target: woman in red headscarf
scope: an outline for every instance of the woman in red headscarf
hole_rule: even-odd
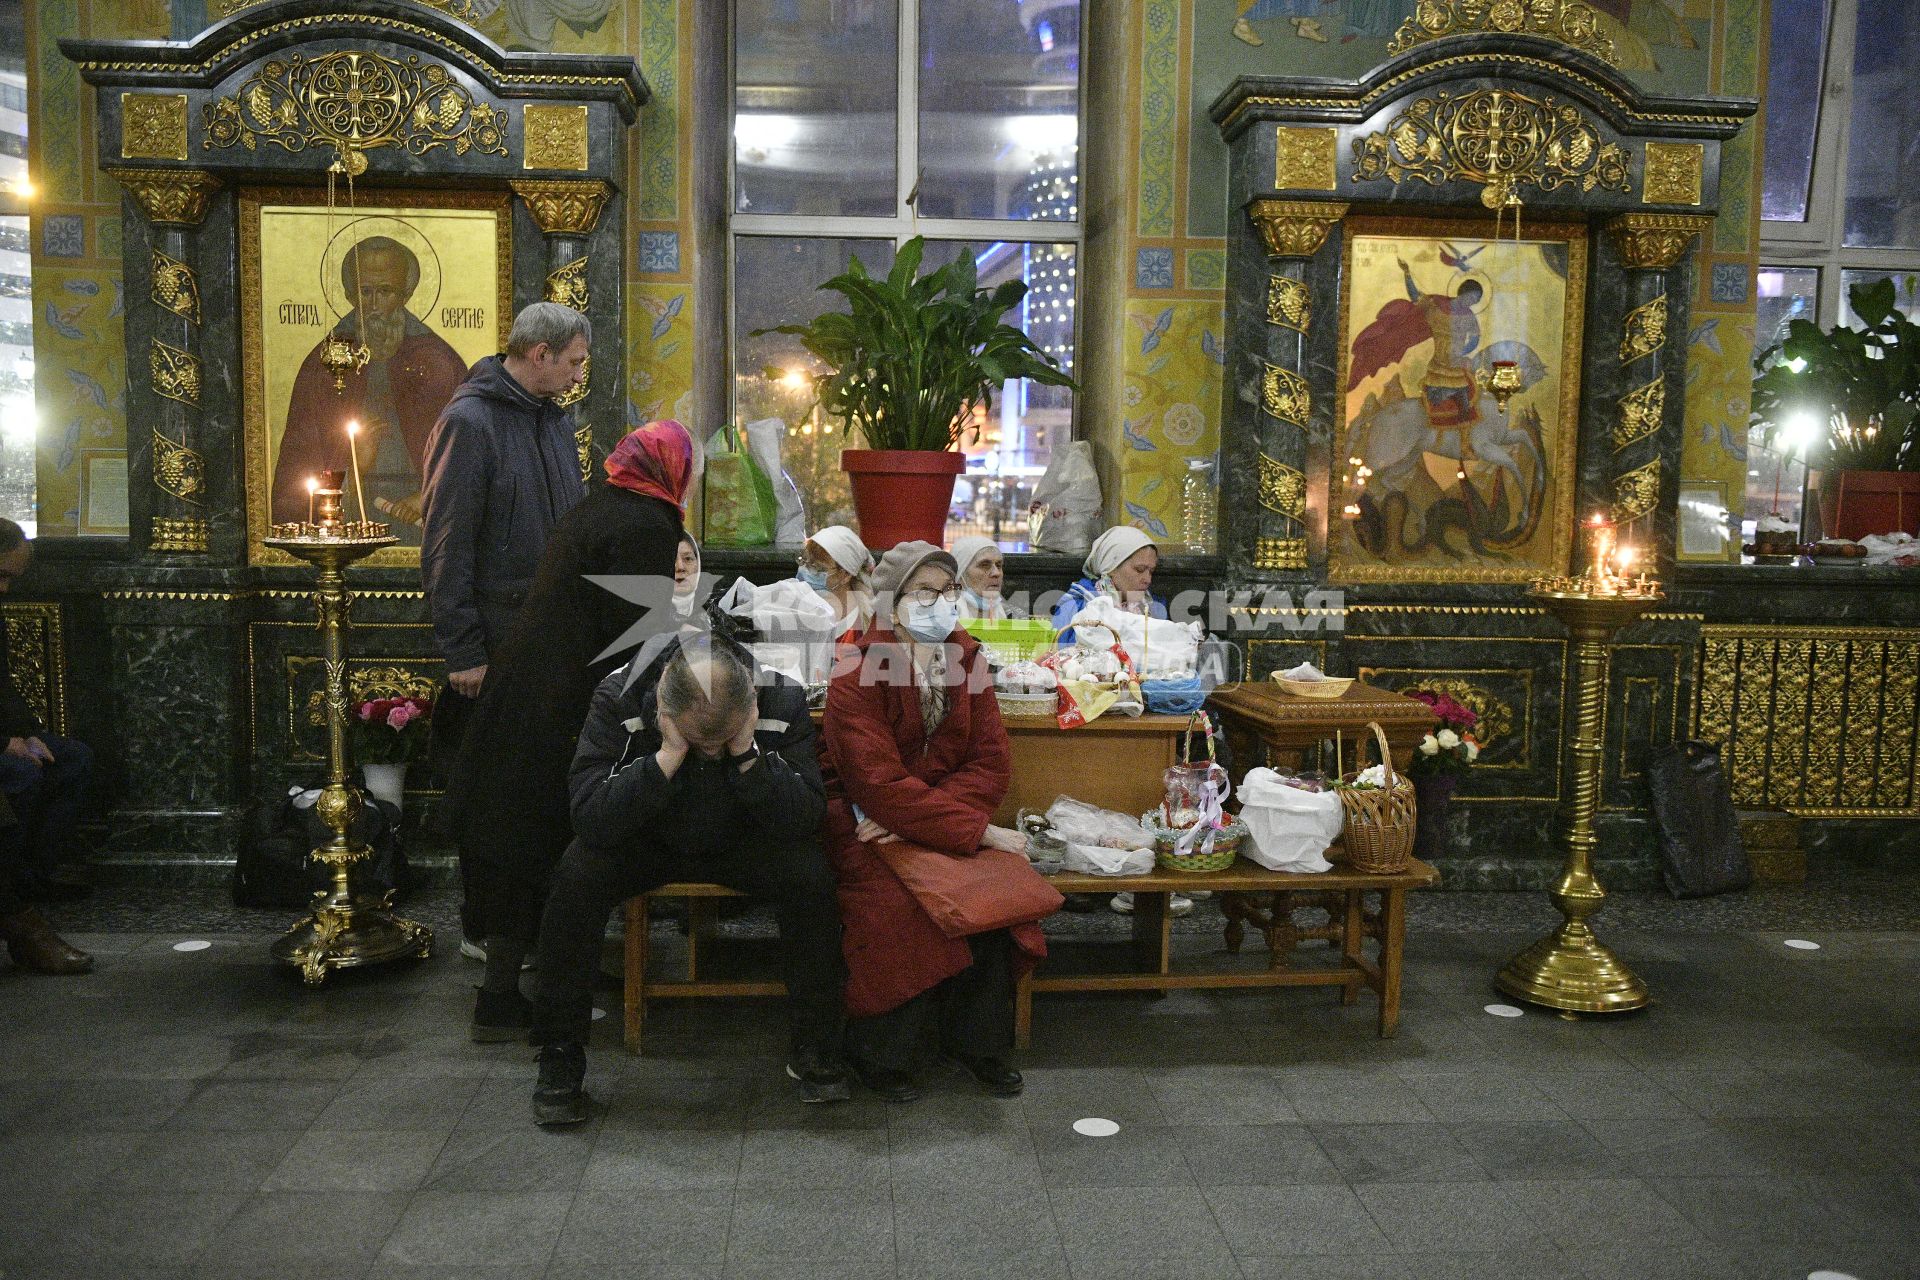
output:
[[[487,940],[486,969],[471,1029],[475,1040],[519,1040],[530,1026],[530,1006],[519,990],[519,972],[537,931],[550,872],[572,837],[567,775],[596,685],[633,655],[605,651],[642,617],[642,605],[589,581],[589,574],[635,578],[650,617],[666,633],[677,631],[675,572],[686,499],[697,469],[698,452],[689,430],[676,420],[653,421],[628,433],[605,461],[606,480],[561,519],[550,538],[524,605],[489,669],[447,796],[471,874],[470,897]]]

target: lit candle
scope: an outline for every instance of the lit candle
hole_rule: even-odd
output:
[[[1591,537],[1588,576],[1596,584],[1604,586],[1610,575],[1609,563],[1612,557],[1616,533],[1614,525],[1604,519],[1603,514],[1595,513],[1590,519],[1587,526]]]
[[[347,430],[356,502],[360,522],[364,524],[367,520],[360,472],[357,456],[357,436],[360,430],[360,424],[356,421],[348,421]]]
[[[315,496],[319,482],[317,477],[309,476],[306,481],[306,487],[309,497],[309,508],[308,525],[314,524],[314,510]]]

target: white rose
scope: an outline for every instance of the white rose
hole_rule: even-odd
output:
[[[1452,730],[1442,728],[1437,735],[1438,745],[1442,748],[1450,750],[1458,746],[1460,742],[1458,735]]]
[[[1418,751],[1423,755],[1431,756],[1437,754],[1439,750],[1439,744],[1433,734],[1427,734],[1418,745]]]
[[[1469,740],[1465,742],[1466,752],[1466,757],[1469,762],[1476,760],[1479,753],[1479,749],[1476,743]]]

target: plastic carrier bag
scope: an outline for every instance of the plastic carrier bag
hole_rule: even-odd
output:
[[[1276,771],[1268,768],[1250,769],[1240,786],[1241,818],[1249,828],[1253,844],[1240,852],[1250,860],[1270,870],[1305,873],[1324,872],[1331,868],[1324,852],[1343,834],[1344,813],[1338,794],[1331,789],[1315,792],[1284,784]]]
[[[1046,819],[1056,835],[1066,842],[1064,869],[1093,875],[1118,876],[1146,874],[1155,866],[1151,839],[1138,819],[1061,795],[1047,810]]]
[[[1090,441],[1074,441],[1055,451],[1033,495],[1029,511],[1030,534],[1034,551],[1084,555],[1101,529],[1102,505],[1100,486]]]
[[[707,541],[710,546],[761,546],[773,544],[779,520],[779,508],[769,476],[739,440],[732,426],[727,426],[709,444],[705,470],[704,507]]]

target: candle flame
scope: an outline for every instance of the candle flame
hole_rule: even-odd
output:
[[[357,420],[350,420],[345,427],[350,436],[355,436],[361,428]]]
[[[317,477],[309,476],[306,481],[306,487],[310,494],[314,493],[318,489],[319,483]]]

